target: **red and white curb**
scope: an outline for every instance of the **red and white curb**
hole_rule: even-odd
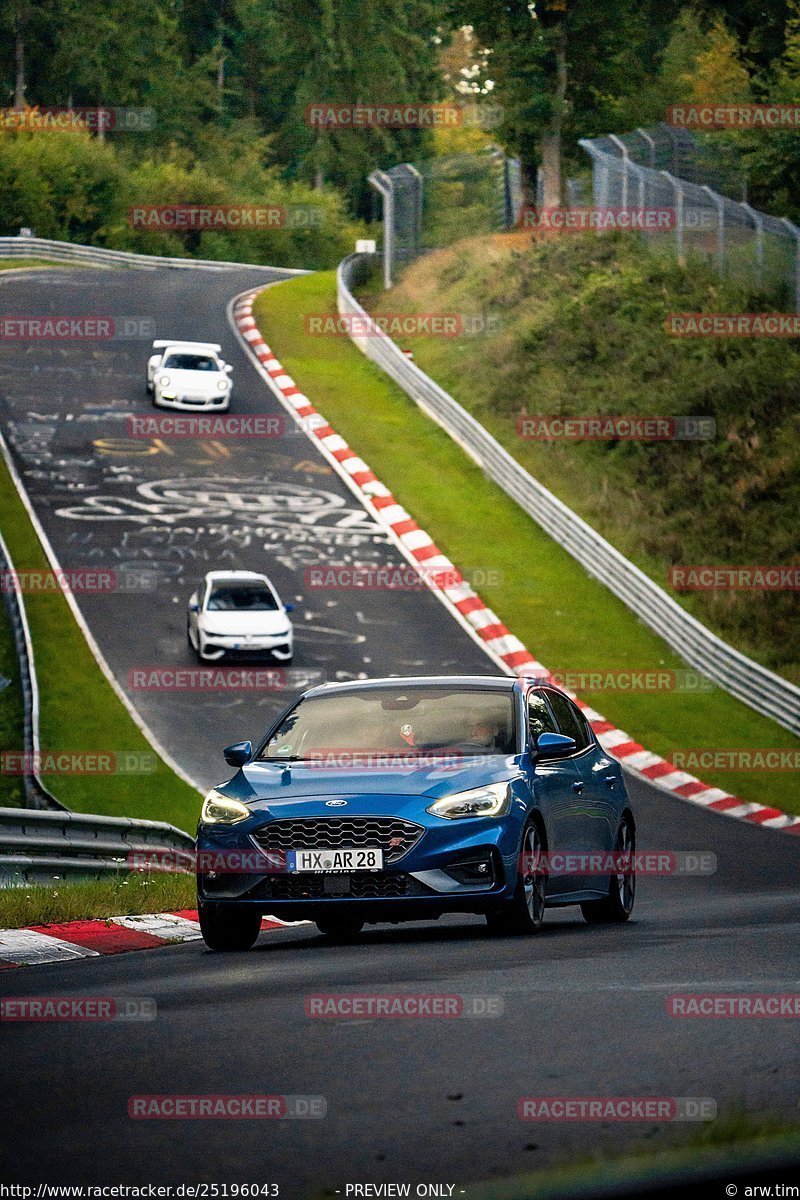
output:
[[[61,924],[36,925],[15,930],[0,930],[0,969],[45,964],[153,948],[201,939],[201,933],[196,910],[183,910],[175,912],[72,921]],[[276,918],[269,917],[262,920],[262,933],[309,922],[284,922]]]
[[[235,327],[273,393],[373,516],[389,533],[406,558],[419,570],[423,580],[505,673],[549,677],[549,673],[460,575],[453,564],[342,437],[338,435],[282,366],[258,329],[252,313],[253,302],[261,289],[240,296],[232,308]],[[669,793],[704,808],[762,826],[800,835],[800,818],[772,807],[743,801],[720,788],[709,786],[655,753],[649,751],[568,690],[564,689],[585,713],[604,749],[637,775]]]

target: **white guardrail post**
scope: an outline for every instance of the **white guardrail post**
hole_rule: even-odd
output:
[[[463,407],[404,355],[400,347],[378,330],[371,337],[352,338],[365,355],[378,364],[409,396],[482,466],[487,475],[594,577],[598,579],[685,661],[751,708],[779,723],[796,735],[800,735],[800,689],[730,646],[682,608],[682,606],[526,471]],[[368,316],[350,291],[358,272],[368,264],[370,255],[350,255],[340,263],[337,274],[337,299],[339,313]]]

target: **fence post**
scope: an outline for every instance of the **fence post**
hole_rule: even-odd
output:
[[[724,202],[721,196],[707,185],[702,185],[702,190],[706,192],[717,210],[717,246],[716,255],[719,277],[724,278],[725,258],[725,235],[724,212]]]
[[[676,209],[676,253],[678,264],[684,268],[686,264],[684,246],[684,191],[682,182],[667,171],[659,172],[669,181],[673,189]]]
[[[647,130],[641,127],[637,127],[636,131],[648,145],[650,152],[650,167],[654,169],[656,164],[656,149],[654,140]]]
[[[423,201],[423,177],[417,168],[411,163],[401,164],[411,175],[413,181],[414,197],[414,241],[413,254],[418,254],[420,250],[422,235]]]
[[[623,177],[621,201],[621,207],[623,210],[628,208],[628,167],[630,159],[630,155],[627,147],[623,141],[615,134],[608,135],[609,140],[620,148],[622,156],[622,165]]]
[[[764,271],[764,224],[763,215],[746,203],[741,203],[741,207],[748,215],[756,226],[756,238],[755,251],[757,271],[757,279],[759,287],[763,285]]]
[[[630,161],[629,166],[630,170],[638,177],[639,183],[639,210],[643,213],[646,207],[646,184],[645,169]]]
[[[383,247],[383,261],[384,289],[389,290],[392,285],[392,271],[394,255],[394,190],[392,181],[386,173],[381,171],[373,171],[368,178],[368,182],[381,194],[383,201],[383,224],[384,228]]]
[[[505,229],[511,229],[515,227],[517,219],[516,191],[512,175],[515,168],[512,164],[518,165],[518,161],[503,155],[503,220]],[[538,174],[537,176],[537,203],[538,201]]]
[[[787,218],[781,218],[782,223],[784,224],[795,239],[795,265],[794,270],[795,292],[795,311],[800,313],[800,228]]]

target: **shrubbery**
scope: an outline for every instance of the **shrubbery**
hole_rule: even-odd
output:
[[[22,226],[33,227],[37,236],[159,255],[194,257],[315,268],[334,266],[352,247],[359,230],[347,215],[341,195],[331,189],[313,189],[304,183],[284,181],[276,168],[263,167],[266,143],[242,131],[204,149],[203,159],[177,148],[136,161],[131,154],[80,130],[73,132],[0,133],[0,192],[5,199],[0,216],[0,235],[16,235]],[[133,207],[178,205],[263,206],[286,211],[289,219],[272,228],[239,228],[181,231],[133,227],[128,214]]]

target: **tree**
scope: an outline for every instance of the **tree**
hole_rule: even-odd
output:
[[[541,165],[545,206],[561,204],[566,138],[572,147],[579,136],[607,132],[623,97],[637,91],[654,72],[652,48],[666,41],[666,29],[678,10],[677,0],[615,0],[593,0],[592,4],[568,0],[451,0],[450,15],[453,24],[472,24],[482,44],[491,51],[491,73],[495,84],[494,95],[505,113],[499,136],[506,148],[519,157],[526,202],[535,203],[537,170]]]

